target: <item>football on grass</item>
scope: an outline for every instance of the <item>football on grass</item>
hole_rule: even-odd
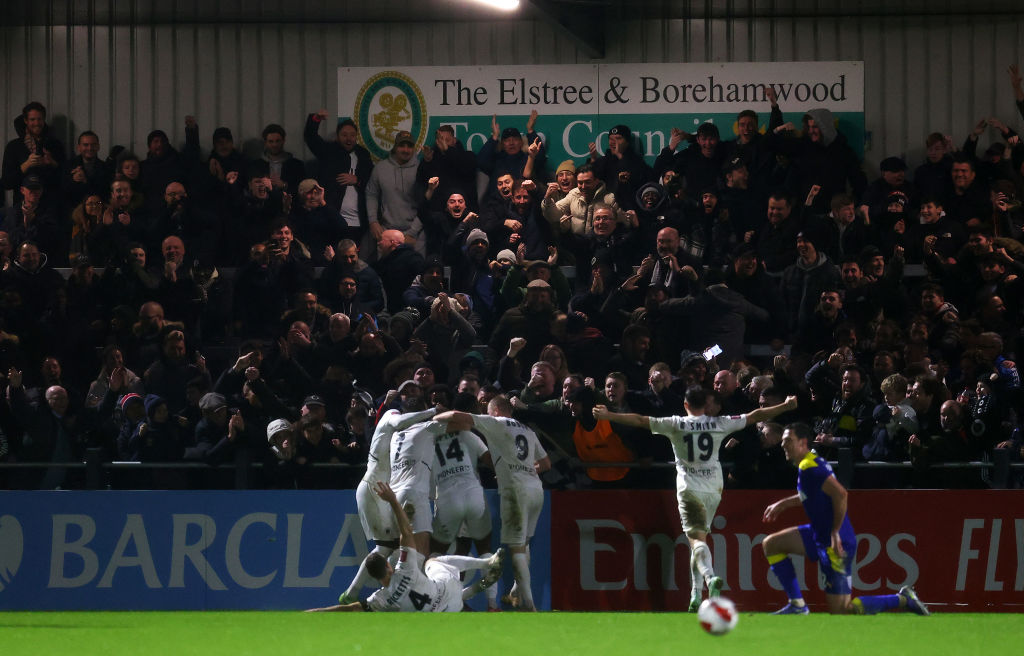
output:
[[[700,624],[705,631],[713,635],[725,635],[734,629],[738,621],[738,615],[734,602],[722,597],[705,599],[700,606],[697,613]]]

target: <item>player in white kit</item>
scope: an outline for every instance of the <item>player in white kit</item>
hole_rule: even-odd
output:
[[[390,484],[410,519],[415,537],[417,550],[423,554],[429,554],[432,525],[432,515],[430,501],[432,494],[435,439],[448,431],[445,422],[427,421],[398,432],[392,437],[390,453],[391,467]]]
[[[488,415],[474,415],[453,410],[435,416],[435,422],[448,422],[448,430],[467,430],[474,428],[484,435],[494,464],[501,504],[501,542],[509,547],[512,557],[518,594],[523,610],[535,610],[531,586],[529,566],[529,541],[533,536],[542,507],[545,493],[538,474],[550,468],[550,461],[536,435],[530,428],[511,418],[512,407],[506,396],[498,395],[488,403]]]
[[[459,538],[467,538],[455,549],[456,554],[465,555],[469,553],[469,539],[475,546],[479,557],[488,558],[491,554],[491,516],[478,473],[478,462],[493,468],[487,445],[476,435],[468,430],[439,435],[435,442],[434,474],[436,486],[431,542],[431,552],[446,554],[452,542]],[[457,409],[473,406],[476,402],[472,395],[464,394],[456,398],[452,405]],[[489,610],[499,610],[496,587],[486,587]],[[484,586],[469,587],[470,596]]]
[[[682,527],[689,540],[691,551],[691,592],[689,612],[696,612],[701,603],[704,584],[708,586],[709,596],[719,596],[724,581],[714,574],[710,549],[707,545],[707,535],[721,499],[724,481],[718,455],[721,444],[729,435],[750,425],[769,420],[782,413],[797,408],[797,397],[789,396],[782,404],[754,410],[744,415],[732,416],[706,416],[705,409],[708,391],[698,386],[691,386],[685,393],[684,405],[688,416],[650,417],[629,413],[613,413],[604,406],[594,407],[594,417],[649,430],[654,434],[663,435],[669,438],[675,455],[677,498]]]
[[[395,516],[401,538],[397,563],[393,568],[385,557],[373,553],[368,558],[368,570],[382,586],[363,602],[359,601],[310,610],[314,611],[455,612],[462,611],[463,599],[460,572],[470,570],[487,569],[484,580],[491,584],[500,577],[503,554],[499,551],[487,559],[464,556],[443,556],[427,559],[416,549],[412,525],[396,494],[385,481],[376,483],[376,492],[390,507]]]
[[[375,492],[376,483],[380,481],[390,481],[390,449],[392,436],[397,432],[432,418],[436,412],[434,408],[426,409],[421,398],[412,398],[403,404],[404,413],[397,410],[390,410],[383,414],[375,429],[370,445],[366,473],[356,489],[357,508],[365,535],[376,543],[371,554],[376,553],[386,558],[398,547],[398,532],[393,515],[388,504],[380,499]],[[365,559],[348,588],[339,598],[339,603],[345,604],[357,601],[359,592],[372,580],[367,571]]]

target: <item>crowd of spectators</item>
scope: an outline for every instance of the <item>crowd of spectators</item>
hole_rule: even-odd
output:
[[[856,460],[912,462],[907,470],[858,471],[857,486],[984,487],[985,470],[934,468],[935,463],[987,460],[1000,448],[1021,461],[1020,380],[1015,362],[1022,345],[1024,146],[1015,130],[993,117],[980,121],[959,148],[941,132],[928,135],[923,163],[887,156],[872,182],[827,108],[808,111],[800,125],[787,124],[769,85],[767,123],[752,109],[741,112],[726,139],[712,122],[689,134],[677,128],[651,167],[638,152],[628,125],[610,128],[606,153],[591,144],[587,161],[548,162],[534,111],[524,127],[497,124],[478,153],[467,151],[450,126],[440,126],[418,153],[414,135],[395,132],[390,156],[374,164],[350,119],[325,130],[326,110],[308,115],[303,137],[315,160],[306,163],[287,152],[285,128],[272,124],[263,129],[263,157],[251,159],[237,149],[230,129],[218,126],[204,156],[196,119],[185,117],[185,145],[178,151],[159,128],[148,133],[143,157],[117,145],[102,160],[98,134],[81,132],[72,158],[47,127],[45,106],[30,102],[14,122],[19,134],[3,151],[2,185],[14,198],[0,213],[0,368],[5,399],[0,405],[0,460],[47,464],[38,468],[0,468],[0,487],[81,487],[82,469],[64,466],[99,448],[102,460],[150,463],[262,463],[249,484],[266,487],[351,487],[359,479],[376,418],[416,395],[435,405],[481,411],[496,393],[511,396],[517,416],[537,428],[556,465],[545,481],[552,487],[672,487],[671,455],[668,441],[593,419],[594,404],[654,416],[683,414],[683,392],[693,384],[709,388],[715,412],[737,414],[799,395],[800,409],[734,436],[722,448],[732,488],[791,488],[796,477],[779,447],[783,423],[809,421],[819,431],[814,447],[828,459],[849,448]],[[103,484],[119,487],[215,487],[235,484],[222,467],[108,470]],[[1018,109],[1024,118],[1024,90],[1016,67],[1009,69]],[[995,140],[980,156],[977,142],[987,133]]]

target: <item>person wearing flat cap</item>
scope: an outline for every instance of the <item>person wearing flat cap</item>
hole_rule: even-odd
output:
[[[882,160],[879,165],[880,177],[869,184],[866,189],[858,209],[860,216],[866,209],[872,224],[883,222],[881,229],[889,229],[894,221],[885,221],[891,203],[890,199],[891,195],[897,192],[902,193],[906,199],[902,207],[904,216],[911,217],[916,215],[916,211],[919,204],[919,195],[915,186],[907,180],[906,172],[908,168],[904,160],[897,156],[890,156]]]

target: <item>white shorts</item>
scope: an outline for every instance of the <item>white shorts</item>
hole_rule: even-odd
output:
[[[356,498],[360,521],[366,537],[376,542],[385,541],[397,541],[400,537],[395,517],[388,503],[382,500],[371,488],[369,483],[362,481],[358,485],[356,491]]]
[[[543,508],[544,496],[543,489],[533,487],[524,489],[509,489],[501,491],[500,496],[501,524],[501,542],[506,545],[515,546],[524,545],[533,537],[538,519]]]
[[[433,523],[433,536],[438,542],[450,544],[456,537],[468,537],[475,540],[483,539],[491,534],[491,520],[483,489],[479,487],[474,489],[465,489],[441,496],[435,501]],[[459,531],[464,522],[465,530]]]
[[[412,527],[413,533],[429,533],[432,529],[432,515],[430,501],[427,495],[416,489],[395,490],[399,503],[405,508],[411,504],[413,509],[411,515],[408,509],[406,509]]]
[[[709,533],[711,529],[711,524],[721,500],[721,494],[716,492],[703,492],[687,489],[677,493],[678,508],[684,533],[689,537],[694,537],[697,532]]]
[[[444,598],[437,608],[437,612],[461,612],[463,607],[462,588],[459,570],[453,566],[434,559],[429,559],[424,566],[424,573],[429,579],[443,584],[443,592]]]

